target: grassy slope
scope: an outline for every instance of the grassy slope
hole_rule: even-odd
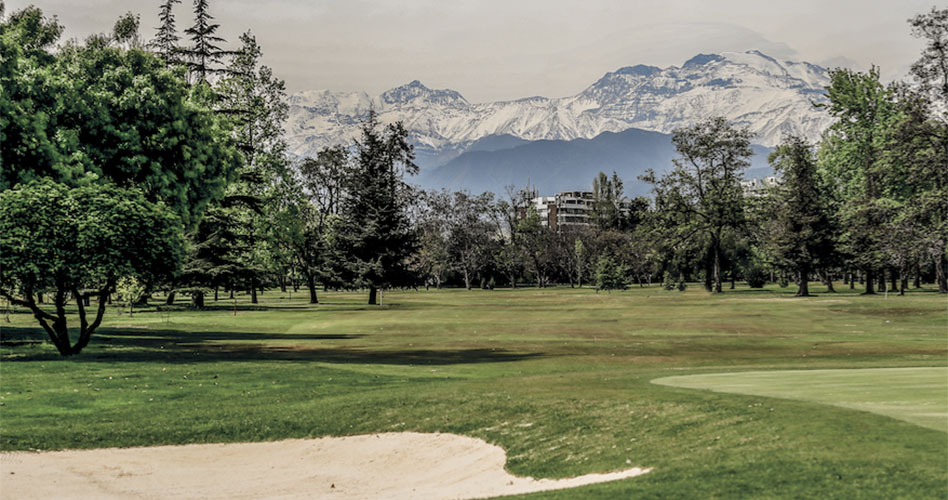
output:
[[[920,366],[946,366],[948,315],[944,296],[920,291],[901,298],[861,297],[844,293],[794,300],[786,290],[737,291],[714,297],[693,289],[683,294],[653,288],[608,294],[571,289],[415,292],[388,293],[383,307],[367,308],[362,294],[323,294],[324,305],[304,305],[302,292],[289,301],[270,291],[262,308],[242,304],[235,318],[227,301],[216,311],[139,312],[132,318],[111,313],[99,339],[80,356],[62,361],[47,345],[3,347],[0,371],[0,449],[41,449],[259,440],[406,430],[453,432],[480,437],[508,449],[508,469],[527,476],[558,477],[644,465],[656,469],[644,477],[569,491],[536,494],[535,498],[698,497],[944,498],[948,490],[948,434],[877,415],[809,402],[690,390],[649,383],[663,376],[753,370]],[[26,314],[15,314],[4,339],[39,335]]]

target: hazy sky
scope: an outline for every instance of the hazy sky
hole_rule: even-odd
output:
[[[251,28],[264,50],[264,62],[286,81],[289,92],[311,89],[362,90],[374,94],[418,78],[429,87],[459,90],[471,103],[539,95],[554,97],[576,94],[608,71],[635,64],[678,65],[697,53],[757,49],[777,58],[807,61],[831,66],[848,65],[862,69],[876,63],[886,79],[903,78],[923,44],[911,36],[906,19],[940,4],[931,0],[802,0],[779,2],[756,0],[473,0],[469,1],[435,0],[210,0],[211,12],[221,26],[221,34],[235,46],[239,33]],[[143,36],[153,36],[160,0],[7,0],[8,13],[31,3],[58,17],[67,28],[66,36],[82,38],[91,33],[109,31],[118,14],[130,11],[141,14]],[[175,9],[179,30],[191,24],[191,0],[185,0]]]

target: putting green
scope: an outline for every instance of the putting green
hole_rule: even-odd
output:
[[[771,371],[742,372],[665,377],[651,381],[656,384],[694,389],[808,401],[871,412],[906,421],[927,428],[948,432],[948,367],[912,367],[900,368]]]

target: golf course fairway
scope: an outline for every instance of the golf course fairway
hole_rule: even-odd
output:
[[[870,412],[909,422],[923,427],[948,432],[948,367],[911,367],[897,368],[834,369],[761,371],[665,377],[653,380],[654,384],[694,389],[704,389],[716,392],[744,394],[814,402]]]

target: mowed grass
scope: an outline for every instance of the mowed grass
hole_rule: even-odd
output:
[[[232,302],[223,300],[204,311],[148,309],[131,317],[111,311],[95,342],[79,356],[61,360],[47,344],[5,345],[0,350],[0,450],[21,450],[269,440],[392,431],[452,432],[481,438],[506,448],[511,472],[536,477],[562,477],[641,466],[655,469],[642,477],[573,490],[535,494],[530,498],[945,498],[948,493],[948,433],[877,414],[813,402],[696,390],[652,384],[659,377],[730,372],[870,368],[945,367],[948,363],[948,303],[945,296],[924,289],[902,297],[863,297],[845,290],[804,299],[793,298],[791,289],[737,290],[715,297],[693,287],[683,294],[652,287],[605,294],[586,289],[453,290],[388,292],[381,307],[364,306],[365,294],[325,293],[316,307],[305,303],[305,294],[265,293],[258,307],[240,297],[235,317]],[[30,316],[19,312],[0,331],[5,340],[43,338]]]
[[[948,433],[948,367],[914,367],[910,368],[865,368],[861,369],[749,372],[664,377],[652,381],[656,384],[714,391],[808,401],[876,413]]]

